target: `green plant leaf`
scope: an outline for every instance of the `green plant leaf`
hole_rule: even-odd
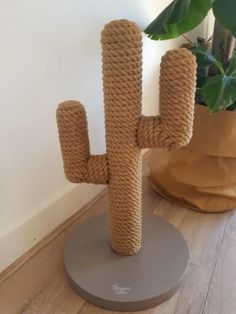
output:
[[[210,49],[204,50],[200,47],[193,47],[195,48],[191,49],[192,53],[196,56],[196,60],[197,62],[198,68],[206,67],[210,65],[218,63],[217,59],[212,55]]]
[[[227,70],[227,75],[234,76],[236,76],[236,54],[234,53],[231,59],[229,66]]]
[[[232,105],[227,108],[227,110],[232,111],[236,111],[236,103],[235,101]]]
[[[235,16],[236,8],[236,1],[234,0],[212,0],[212,6],[213,12],[217,20],[221,23],[228,29],[233,33],[234,37],[236,37],[236,20]]]
[[[207,84],[207,82],[209,78],[207,75],[201,73],[201,71],[202,69],[199,70],[198,68],[197,75],[197,86],[196,90],[195,99],[196,102],[201,104],[205,104],[205,101],[204,96],[202,91],[202,87]]]
[[[166,25],[169,23],[174,24],[176,23],[186,15],[189,7],[190,1],[191,0],[180,1],[182,0],[175,0],[170,3],[151,24],[145,29],[145,33],[149,34],[149,38],[150,36],[153,40],[153,36],[156,36],[157,34],[162,35],[166,34]]]
[[[204,97],[200,88],[196,88],[195,98],[195,102],[201,104],[205,104],[205,102]]]
[[[178,36],[191,30],[201,23],[206,16],[208,12],[211,7],[211,0],[174,0],[167,8],[163,10],[161,14],[146,28],[144,32],[152,39],[157,40],[162,40],[174,38]]]
[[[207,82],[209,79],[209,77],[205,75],[200,75],[202,74],[197,73],[197,86],[198,88],[202,88],[203,86],[207,84]]]
[[[220,74],[224,75],[225,73],[223,67],[219,61],[211,54],[211,49],[205,49],[205,51],[202,47],[198,46],[191,49],[192,53],[196,56],[196,60],[198,68],[198,69],[205,68],[211,65],[215,65],[215,66],[218,70]]]
[[[201,89],[204,100],[212,112],[216,112],[220,110],[224,110],[226,109],[236,101],[236,77],[229,76],[223,75],[218,75],[208,79],[207,82]]]

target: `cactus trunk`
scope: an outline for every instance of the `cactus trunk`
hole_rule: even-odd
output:
[[[141,33],[137,26],[133,23],[129,23],[128,28],[126,21],[124,23],[114,24],[104,28],[102,33],[103,83],[104,91],[105,113],[106,140],[107,154],[109,162],[109,185],[110,215],[111,246],[117,252],[123,255],[128,255],[136,253],[141,248],[141,224],[142,220],[141,201],[141,152],[136,142],[136,138],[138,122],[141,112],[141,100],[142,92],[141,87],[142,65],[142,50]]]

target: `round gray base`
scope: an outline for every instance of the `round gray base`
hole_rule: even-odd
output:
[[[112,251],[109,244],[109,237],[107,227],[107,215],[101,215],[91,220],[80,225],[71,235],[66,243],[64,260],[65,264],[65,268],[72,287],[84,298],[90,302],[107,309],[121,311],[134,311],[146,309],[157,305],[163,302],[172,296],[180,286],[188,264],[188,247],[182,235],[176,228],[166,221],[154,215],[145,214],[143,220],[143,231],[142,248],[138,253],[132,256],[121,256]]]

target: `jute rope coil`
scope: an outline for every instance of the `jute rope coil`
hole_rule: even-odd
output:
[[[79,102],[73,101],[67,101],[59,104],[57,111],[57,121],[62,154],[63,158],[65,174],[68,180],[74,183],[84,182],[98,184],[108,184],[108,171],[106,155],[95,155],[91,156],[90,153],[86,113],[84,107]]]
[[[193,119],[193,109],[195,89],[195,74],[196,68],[195,59],[190,52],[183,48],[168,52],[162,59],[160,81],[160,110],[161,116],[147,117],[141,115],[142,79],[142,47],[141,32],[135,23],[125,20],[118,20],[105,25],[102,35],[103,85],[105,109],[106,142],[107,154],[91,156],[90,152],[86,114],[82,105],[78,102],[72,101],[64,102],[58,106],[57,115],[59,134],[66,177],[73,182],[88,182],[98,184],[108,184],[110,205],[109,215],[111,239],[111,246],[118,253],[122,255],[131,255],[137,253],[141,246],[142,213],[141,206],[141,148],[158,147],[177,148],[188,143],[191,136]]]
[[[181,147],[187,145],[191,138],[192,134],[193,119],[195,90],[196,74],[196,62],[194,57],[191,52],[186,49],[181,48],[169,51],[162,57],[160,69],[160,77],[159,81],[160,89],[160,116],[154,117],[141,117],[139,122],[138,133],[138,143],[141,148],[146,148],[163,147],[171,149],[175,148],[176,149]]]
[[[137,145],[136,136],[138,123],[141,112],[141,98],[142,94],[141,85],[142,63],[142,48],[141,33],[137,26],[133,23],[125,21],[116,21],[105,26],[102,35],[103,85],[104,91],[105,113],[106,140],[109,170],[109,188],[111,244],[114,250],[120,254],[129,255],[136,253],[140,249],[141,243],[141,226],[142,222],[141,207],[141,152]]]

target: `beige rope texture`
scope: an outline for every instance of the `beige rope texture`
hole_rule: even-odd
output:
[[[137,253],[141,246],[141,226],[142,222],[141,203],[141,152],[137,145],[136,140],[137,127],[141,111],[141,99],[142,93],[141,86],[142,64],[142,47],[141,34],[136,24],[124,20],[120,21],[115,21],[106,25],[102,33],[102,39],[103,79],[105,110],[106,142],[109,167],[109,187],[110,213],[111,246],[118,254],[129,255]]]
[[[169,51],[163,56],[160,69],[160,117],[141,117],[140,119],[138,131],[138,143],[141,148],[163,147],[171,149],[175,148],[176,149],[181,147],[187,145],[191,138],[192,134],[193,119],[196,76],[196,63],[195,58],[190,51],[184,48],[181,48]]]
[[[106,155],[96,155],[90,156],[90,152],[88,135],[88,131],[86,113],[83,106],[79,102],[73,101],[67,101],[59,104],[57,111],[57,123],[59,132],[59,136],[64,166],[64,171],[68,180],[74,183],[84,182],[98,184],[106,184],[108,181],[108,172]]]
[[[195,84],[195,59],[186,49],[179,49],[169,52],[163,58],[161,67],[160,88],[161,117],[145,117],[141,115],[142,53],[142,43],[140,30],[134,23],[126,20],[117,20],[106,25],[102,33],[103,86],[104,92],[106,140],[107,151],[106,155],[90,156],[86,114],[82,105],[78,102],[71,101],[60,104],[57,111],[58,126],[65,173],[70,182],[108,183],[109,189],[110,210],[109,211],[111,238],[111,246],[118,253],[122,255],[131,255],[137,253],[141,246],[142,211],[141,206],[141,148],[146,147],[162,146],[172,148],[187,144],[192,132],[193,111]],[[176,53],[176,61],[174,57]]]

